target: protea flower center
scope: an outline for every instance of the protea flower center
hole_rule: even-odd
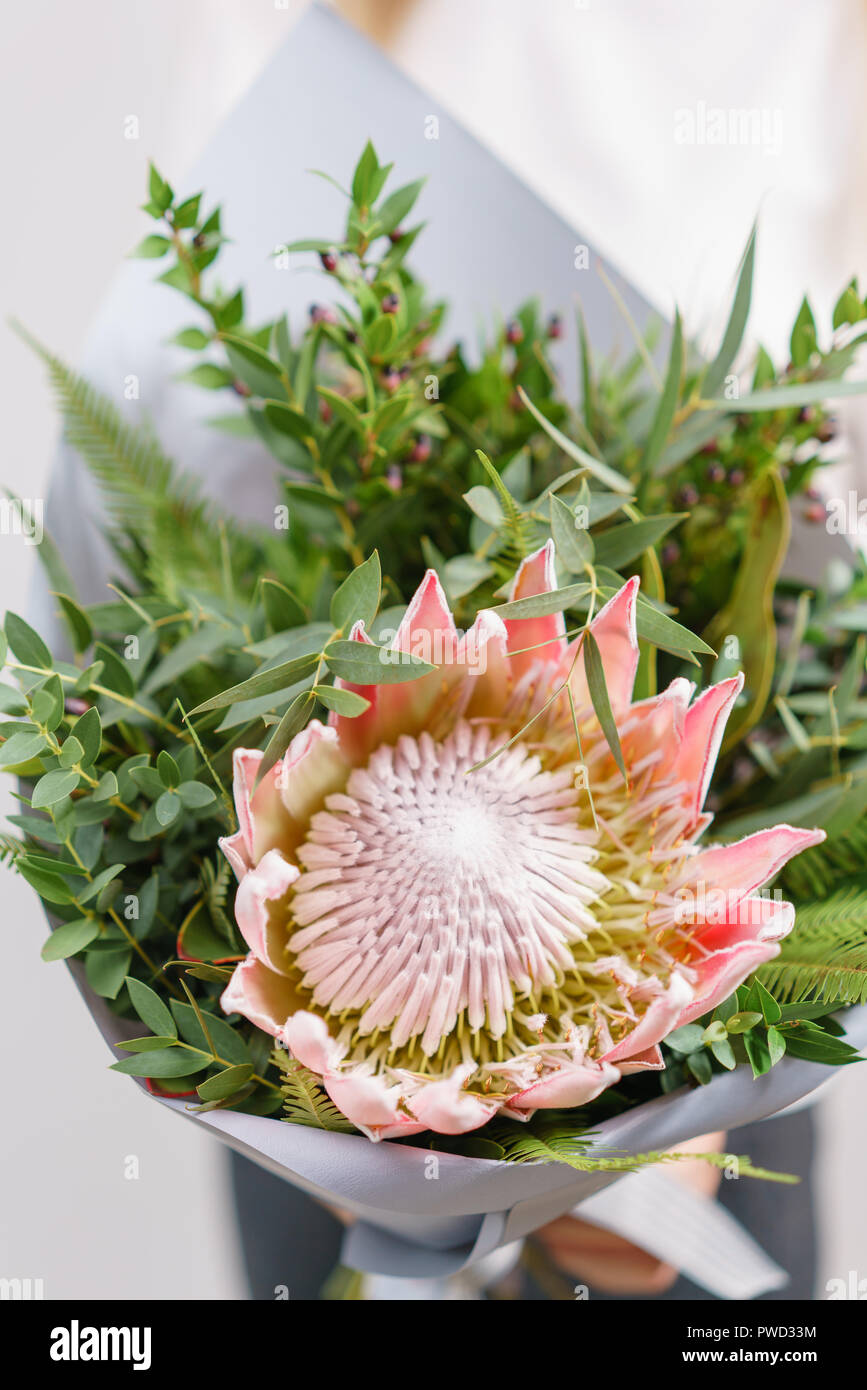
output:
[[[576,781],[574,757],[564,764],[551,747],[531,751],[523,742],[504,748],[509,733],[463,722],[439,743],[426,733],[377,748],[364,767],[351,771],[345,791],[329,795],[296,855],[305,870],[294,886],[289,954],[316,1011],[331,1014],[354,1059],[424,1071],[427,1058],[491,1067],[529,1049],[569,1040],[575,1027],[585,1026],[591,1054],[594,1040],[610,1047],[621,1021],[636,1014],[627,997],[641,984],[640,949],[646,959],[646,914],[659,873],[645,861],[626,883],[622,867],[636,859],[620,837],[635,838],[627,825],[608,835],[594,825],[589,799]],[[611,797],[622,803],[628,792],[619,776]],[[618,973],[602,977],[615,945]],[[624,952],[636,958],[632,969],[625,968]]]

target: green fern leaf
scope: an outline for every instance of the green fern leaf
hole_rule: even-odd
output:
[[[794,930],[783,942],[780,955],[757,972],[763,983],[780,1002],[801,1002],[809,998],[820,1002],[848,1004],[867,1002],[867,872],[845,882],[827,898],[798,906]]]
[[[786,894],[797,900],[809,901],[829,896],[839,880],[853,876],[867,869],[867,818],[862,818],[845,832],[800,854],[787,865],[778,881]]]
[[[219,575],[220,544],[213,506],[198,495],[196,481],[181,477],[149,429],[126,422],[114,404],[17,325],[17,331],[44,362],[65,422],[65,438],[77,451],[100,487],[110,516],[119,533],[109,538],[129,569],[136,575],[145,575],[163,593],[173,595],[185,575]]]
[[[488,475],[500,501],[503,514],[503,525],[504,547],[496,557],[500,563],[507,559],[509,572],[517,567],[536,545],[534,521],[522,509],[503,481],[500,474],[491,461],[481,450],[477,448],[476,455]]]
[[[286,1121],[326,1130],[347,1133],[356,1133],[355,1127],[341,1113],[322,1087],[318,1077],[280,1049],[275,1049],[271,1059],[281,1072],[281,1089],[283,1093],[283,1117]]]
[[[578,1132],[556,1121],[548,1122],[535,1122],[533,1129],[520,1129],[516,1126],[503,1124],[490,1128],[491,1136],[503,1149],[505,1162],[526,1163],[564,1163],[580,1172],[613,1172],[628,1173],[653,1165],[699,1159],[724,1170],[735,1164],[738,1175],[786,1183],[798,1182],[796,1177],[755,1167],[747,1157],[721,1153],[702,1153],[655,1151],[637,1154],[622,1154],[591,1149],[589,1145],[590,1131]]]

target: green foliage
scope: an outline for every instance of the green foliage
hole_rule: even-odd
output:
[[[761,977],[780,999],[795,1002],[808,999],[816,1002],[859,1003],[867,1001],[867,872],[862,871],[858,876],[842,883],[828,897],[799,906],[793,931],[783,942],[780,956],[762,968]]]
[[[318,1078],[284,1051],[276,1048],[271,1059],[280,1072],[283,1098],[283,1117],[290,1122],[326,1130],[347,1133],[356,1133],[354,1126],[341,1114],[322,1086]]]
[[[700,1159],[720,1168],[736,1166],[739,1176],[750,1176],[786,1183],[799,1181],[791,1176],[757,1168],[745,1157],[710,1152],[698,1154],[673,1151],[657,1151],[635,1154],[611,1152],[592,1144],[593,1134],[589,1131],[576,1131],[574,1121],[569,1124],[569,1112],[553,1112],[546,1115],[536,1115],[526,1126],[507,1121],[496,1121],[485,1127],[484,1134],[500,1147],[503,1161],[524,1164],[563,1163],[580,1172],[624,1173],[637,1171],[648,1166]]]

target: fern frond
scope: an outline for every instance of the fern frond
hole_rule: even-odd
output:
[[[225,908],[227,895],[232,871],[228,861],[223,859],[215,865],[211,860],[203,860],[200,876],[206,907],[214,924],[227,941],[236,945],[237,938],[233,923]]]
[[[475,453],[489,477],[499,499],[503,514],[503,526],[504,548],[497,557],[501,561],[506,557],[512,568],[516,568],[535,546],[535,526],[532,518],[524,512],[503,481],[499,472],[484,452],[478,448]]]
[[[809,998],[820,1002],[859,1003],[867,1001],[867,874],[863,874],[842,885],[828,898],[797,907],[795,928],[782,944],[781,955],[757,971],[762,982],[780,1002],[800,1002]]]
[[[832,892],[838,880],[867,871],[867,817],[857,822],[844,833],[806,851],[794,858],[784,869],[779,882],[787,896],[806,901],[825,897]]]
[[[25,852],[26,847],[24,843],[16,837],[6,834],[0,834],[0,864],[7,864],[13,867],[18,857]]]
[[[326,1130],[347,1133],[356,1133],[355,1127],[345,1118],[327,1094],[316,1076],[279,1048],[272,1053],[272,1060],[281,1072],[281,1089],[283,1093],[283,1117],[286,1121]]]
[[[533,1130],[520,1130],[515,1126],[498,1126],[495,1141],[503,1148],[504,1161],[519,1163],[564,1163],[580,1172],[612,1172],[629,1173],[653,1165],[699,1159],[723,1170],[735,1166],[739,1176],[749,1176],[785,1183],[798,1182],[796,1177],[754,1167],[748,1157],[722,1153],[702,1153],[655,1151],[637,1154],[621,1154],[590,1149],[588,1132],[580,1133],[556,1123],[547,1126],[544,1122]]]
[[[181,476],[148,427],[126,422],[116,406],[18,325],[14,327],[44,363],[65,422],[65,438],[80,455],[101,489],[110,518],[126,543],[113,541],[135,573],[137,556],[142,557],[144,573],[158,582],[161,592],[171,592],[184,572],[193,572],[199,578],[214,571],[220,553],[213,506],[199,495],[195,480]]]

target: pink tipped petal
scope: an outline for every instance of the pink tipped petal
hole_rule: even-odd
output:
[[[450,1077],[424,1084],[407,1102],[409,1108],[425,1128],[444,1134],[461,1134],[478,1128],[494,1115],[499,1107],[498,1102],[490,1101],[462,1089],[465,1081],[475,1069],[475,1064],[469,1063],[457,1067]]]
[[[713,772],[729,715],[743,687],[744,677],[741,673],[704,691],[686,713],[683,736],[675,763],[675,774],[691,788],[691,812],[696,815],[701,811]]]
[[[736,944],[755,940],[763,942],[777,942],[790,932],[794,923],[794,906],[781,898],[756,894],[741,900],[698,931],[697,939],[702,949],[709,952],[724,949]]]
[[[318,720],[314,720],[292,740],[282,762],[276,766],[276,781],[283,806],[296,830],[295,842],[304,838],[312,816],[323,807],[327,796],[342,789],[349,774],[349,765],[340,748],[337,732],[334,728],[325,726]]]
[[[454,621],[441,583],[434,569],[429,568],[410,602],[398,630],[393,644],[396,650],[407,652],[433,665],[453,664],[458,639]]]
[[[280,916],[273,916],[269,909],[271,904],[285,898],[291,885],[299,876],[299,869],[287,861],[277,849],[267,852],[256,867],[245,875],[236,893],[235,912],[238,925],[250,950],[268,967],[280,974],[286,974],[286,951],[287,933],[284,913]]]
[[[361,714],[351,718],[330,712],[328,723],[337,731],[339,745],[350,762],[362,762],[379,740],[378,732],[380,720],[377,708],[379,693],[382,688],[375,685],[359,685],[337,677],[334,684],[339,688],[358,694],[369,702],[369,708]],[[348,639],[370,645],[371,640],[366,633],[364,622],[360,620],[353,625]]]
[[[252,866],[250,854],[242,830],[238,830],[231,836],[218,838],[218,843],[221,850],[230,864],[239,883]]]
[[[280,1038],[295,1059],[313,1072],[323,1075],[337,1066],[344,1052],[332,1036],[325,1020],[319,1016],[301,1009],[287,1019],[280,1033]]]
[[[729,903],[734,904],[774,877],[793,856],[822,842],[826,837],[824,831],[798,828],[783,824],[750,835],[733,844],[713,846],[702,851],[690,862],[681,884],[681,889],[701,885],[705,898],[724,896]]]
[[[678,677],[665,691],[634,704],[621,716],[619,732],[625,759],[630,767],[640,766],[649,760],[654,763],[653,776],[667,775],[670,770],[670,752],[677,749],[681,740],[687,708],[695,687],[692,683]]]
[[[656,1071],[664,1069],[665,1063],[660,1048],[656,1045],[633,1057],[627,1062],[623,1062],[618,1066],[622,1077],[643,1071]]]
[[[600,1062],[566,1062],[554,1073],[532,1084],[514,1096],[509,1096],[509,1108],[518,1111],[553,1108],[572,1108],[588,1103],[619,1079],[621,1072],[619,1068],[604,1060]]]
[[[380,1137],[378,1130],[400,1124],[401,1113],[398,1108],[402,1093],[398,1085],[391,1086],[380,1076],[349,1073],[331,1074],[324,1077],[325,1089],[343,1115],[354,1125],[375,1138]]]
[[[779,946],[774,942],[748,941],[717,953],[699,967],[699,981],[696,987],[697,993],[694,1002],[685,1009],[679,1019],[677,1026],[691,1022],[715,1008],[732,994],[737,987],[760,965],[775,957],[779,951]]]
[[[483,609],[478,615],[472,627],[461,640],[458,646],[456,659],[458,665],[469,679],[466,705],[463,713],[467,718],[499,716],[505,706],[509,682],[509,661],[507,655],[508,632],[500,616]]]
[[[681,974],[674,972],[665,992],[653,998],[637,1026],[624,1038],[606,1053],[602,1060],[611,1063],[632,1059],[643,1054],[650,1048],[659,1043],[679,1022],[684,1011],[693,999],[693,988]]]
[[[425,1126],[414,1120],[410,1115],[401,1114],[395,1124],[380,1127],[375,1131],[367,1131],[368,1137],[375,1142],[386,1140],[410,1137],[425,1131]]]
[[[616,713],[629,705],[636,676],[639,654],[636,625],[636,610],[640,579],[635,575],[604,605],[589,627],[599,647],[612,709]]]
[[[252,954],[238,965],[221,997],[220,1004],[226,1014],[239,1013],[257,1026],[273,1036],[278,1036],[289,1015],[297,1009],[299,1001],[292,985],[286,977],[271,970]]]
[[[565,622],[562,612],[538,618],[507,619],[505,625],[508,637],[511,670],[516,681],[537,663],[555,663],[561,660],[565,643]],[[522,562],[509,595],[512,601],[550,592],[557,588],[554,564],[554,543],[549,539],[544,546]]]
[[[384,743],[394,743],[401,734],[415,734],[423,728],[442,694],[445,678],[447,687],[466,673],[457,664],[458,635],[440,582],[434,570],[429,570],[410,603],[389,650],[416,656],[439,669],[425,676],[404,682],[367,686],[339,683],[371,701],[371,708],[353,720],[332,715],[330,722],[338,731],[341,746],[354,766],[362,763],[374,749]],[[357,624],[350,635],[352,640],[368,641],[361,624]]]
[[[255,866],[266,852],[273,848],[288,848],[291,838],[289,825],[281,801],[277,783],[278,768],[273,768],[256,787],[256,778],[263,755],[260,750],[236,749],[233,756],[233,793],[239,828],[236,834],[221,841],[221,848],[240,879],[248,868]]]

